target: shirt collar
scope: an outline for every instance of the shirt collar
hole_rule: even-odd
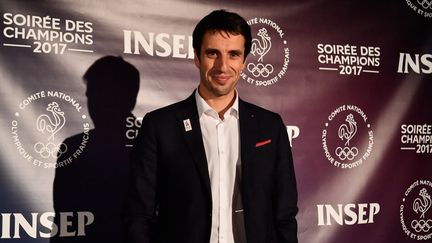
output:
[[[195,91],[195,98],[199,117],[201,117],[204,113],[211,116],[219,118],[218,117],[218,113],[211,107],[206,102],[199,93],[197,88]],[[235,98],[234,102],[230,108],[225,112],[224,116],[225,118],[230,115],[234,116],[237,119],[239,119],[239,110],[238,93],[236,89],[235,91]]]

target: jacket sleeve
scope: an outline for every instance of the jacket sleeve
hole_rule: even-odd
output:
[[[296,215],[298,211],[297,204],[297,194],[295,174],[294,169],[292,155],[287,133],[286,128],[280,116],[279,116],[279,138],[276,173],[276,178],[274,196],[275,221],[279,242],[290,243],[298,243],[297,234],[297,226]]]
[[[154,235],[154,225],[157,213],[156,185],[157,179],[157,140],[155,134],[155,123],[151,121],[151,112],[144,117],[141,128],[135,142],[133,150],[131,155],[129,181],[129,186],[126,198],[123,219],[123,231],[126,242],[135,243],[148,243],[152,242],[152,235]]]

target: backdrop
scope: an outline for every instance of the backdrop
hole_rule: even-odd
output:
[[[7,242],[120,242],[122,201],[128,169],[128,158],[142,118],[147,112],[186,98],[197,87],[199,76],[193,61],[191,34],[197,21],[213,10],[222,8],[237,12],[246,18],[253,31],[253,46],[238,88],[240,96],[246,100],[279,113],[284,119],[292,147],[299,194],[299,240],[304,243],[387,242],[430,242],[432,235],[432,118],[430,97],[432,90],[432,0],[359,1],[314,0],[300,1],[219,1],[141,0],[77,1],[67,0],[45,1],[1,0],[0,89],[0,240]],[[133,115],[127,109],[136,99]]]

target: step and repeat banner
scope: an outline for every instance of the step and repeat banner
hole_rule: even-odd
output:
[[[129,162],[128,158],[143,117],[147,112],[186,98],[198,86],[199,74],[193,63],[192,32],[196,22],[213,10],[221,8],[240,13],[250,24],[253,34],[253,45],[238,87],[240,97],[281,114],[286,125],[293,152],[299,195],[299,241],[304,243],[387,242],[432,242],[432,0],[360,1],[313,0],[301,1],[221,1],[139,0],[81,1],[61,0],[43,1],[1,0],[0,79],[0,240],[6,242],[121,242],[121,213]]]

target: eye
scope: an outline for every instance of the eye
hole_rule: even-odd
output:
[[[235,51],[233,51],[229,53],[231,58],[237,58],[241,56],[241,52]]]
[[[217,52],[213,50],[209,50],[207,51],[206,52],[206,56],[209,58],[217,58]]]

